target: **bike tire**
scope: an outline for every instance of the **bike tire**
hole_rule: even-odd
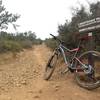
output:
[[[55,69],[56,64],[58,59],[58,57],[57,53],[54,53],[49,59],[46,65],[45,71],[44,74],[44,78],[45,80],[49,80],[51,77]]]
[[[91,90],[95,89],[99,87],[100,87],[100,52],[94,51],[86,51],[88,52],[84,52],[84,53],[80,55],[79,60],[80,58],[82,62],[82,58],[85,64],[86,62],[86,60],[85,62],[87,55],[92,54],[93,57],[95,57],[93,63],[94,61],[96,62],[92,64],[96,64],[94,65],[93,66],[94,71],[95,70],[93,75],[95,76],[95,81],[93,77],[93,82],[89,81],[91,80],[86,81],[88,80],[84,78],[87,78],[87,76],[85,73],[83,77],[84,70],[83,72],[81,72],[82,70],[80,72],[78,68],[75,72],[75,78],[78,85],[86,89]],[[78,61],[76,64],[77,69],[79,65],[78,66]],[[89,57],[88,59],[89,61]],[[89,62],[88,60],[88,64]],[[83,81],[84,79],[84,83]],[[99,58],[96,58],[97,57]],[[99,73],[96,73],[97,72]],[[82,74],[79,74],[80,73]]]

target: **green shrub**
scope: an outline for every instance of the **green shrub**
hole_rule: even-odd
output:
[[[40,39],[35,39],[33,42],[33,44],[39,45],[37,44],[42,44],[42,40]]]
[[[96,50],[100,52],[100,46],[96,46]]]
[[[20,44],[14,41],[4,40],[6,41],[0,41],[0,52],[2,52],[0,53],[9,51],[14,52],[18,52],[22,50],[22,48]]]
[[[57,45],[56,41],[53,39],[46,39],[45,42],[46,45],[52,49],[55,49]]]
[[[26,48],[32,48],[32,44],[33,45],[31,41],[29,40],[26,40],[18,42],[21,44],[22,48],[28,49]]]

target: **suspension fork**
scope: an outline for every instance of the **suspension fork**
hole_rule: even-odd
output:
[[[67,60],[65,53],[62,47],[59,47],[59,49],[63,57],[64,61],[66,65],[70,66],[70,65]]]

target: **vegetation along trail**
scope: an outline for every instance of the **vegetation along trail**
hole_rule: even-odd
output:
[[[43,44],[41,45],[37,45],[33,47],[33,49],[28,50],[24,50],[24,51],[20,53],[16,59],[6,58],[6,62],[1,60],[1,57],[0,59],[1,63],[0,61],[0,100],[99,100],[100,98],[100,88],[97,89],[92,91],[89,91],[79,87],[75,82],[73,75],[69,73],[70,74],[62,75],[58,72],[60,71],[55,71],[55,72],[52,77],[49,81],[45,81],[43,78],[43,74],[46,63],[52,52],[51,52],[49,48],[48,48]],[[59,69],[65,65],[61,64],[60,65]],[[7,59],[9,60],[8,62]]]

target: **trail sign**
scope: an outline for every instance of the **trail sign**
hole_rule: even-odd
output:
[[[94,32],[95,31],[100,30],[100,17],[96,18],[95,18],[91,20],[85,21],[81,23],[78,24],[79,32],[80,33]]]

